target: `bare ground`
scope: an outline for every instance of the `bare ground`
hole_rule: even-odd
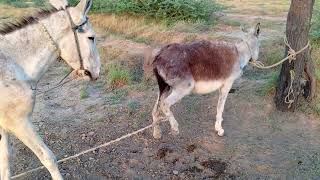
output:
[[[186,97],[174,107],[173,111],[180,126],[180,134],[176,138],[170,134],[169,123],[163,123],[163,137],[159,140],[154,140],[149,130],[110,146],[59,165],[65,179],[236,179],[320,179],[320,121],[318,117],[300,112],[290,113],[283,113],[275,110],[272,97],[259,95],[258,87],[266,82],[254,80],[260,77],[255,70],[249,69],[241,79],[235,84],[233,92],[229,95],[224,112],[224,125],[226,136],[218,137],[214,131],[214,126],[217,98],[217,94],[201,95],[193,95]],[[95,83],[80,81],[74,81],[61,88],[37,97],[36,107],[33,116],[34,122],[45,142],[56,155],[60,159],[111,140],[151,124],[151,111],[156,98],[157,86],[152,82],[135,81],[132,86],[111,91],[107,87],[107,73],[103,71],[100,79]],[[34,154],[19,141],[13,139],[13,172],[16,174],[41,165]],[[142,52],[146,45],[132,42],[127,40],[108,39],[100,42],[98,46],[119,49],[139,58],[130,58],[132,64],[141,70],[142,58]],[[39,84],[41,89],[52,85],[60,79],[66,72],[67,67],[60,62],[56,62]],[[19,179],[49,179],[51,175],[45,170],[41,170]],[[266,32],[280,36],[281,30],[268,29]],[[230,33],[235,29],[231,26],[226,33]],[[233,15],[229,18],[246,18]],[[82,96],[83,91],[87,93],[87,97]]]
[[[256,83],[242,78],[238,83],[234,93],[229,95],[224,114],[224,127],[227,134],[223,137],[218,137],[214,131],[214,117],[217,99],[217,94],[188,96],[173,108],[180,125],[180,135],[176,137],[169,134],[169,123],[163,123],[163,139],[154,141],[150,130],[106,148],[101,149],[60,165],[60,168],[66,179],[197,179],[302,179],[308,175],[316,179],[319,178],[320,122],[316,117],[305,115],[301,113],[281,113],[273,109],[272,99],[255,95],[254,91]],[[137,129],[148,125],[151,121],[151,112],[157,91],[155,86],[139,92],[129,90],[128,94],[117,101],[106,92],[101,80],[96,84],[81,82],[74,82],[50,93],[38,97],[34,116],[34,121],[46,143],[52,149],[59,159],[111,140]],[[14,141],[14,172],[17,173],[40,165],[35,156],[23,145],[19,141]],[[46,179],[50,177],[44,169],[20,179]],[[60,67],[54,66],[44,80],[48,82],[58,76]],[[80,100],[80,88],[86,86],[90,95],[87,99]],[[134,111],[128,107],[128,102],[137,102],[140,106]]]

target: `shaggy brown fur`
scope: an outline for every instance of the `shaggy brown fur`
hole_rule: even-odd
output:
[[[49,10],[47,9],[43,9],[38,12],[34,15],[26,17],[22,17],[21,19],[11,22],[6,23],[0,27],[0,34],[3,35],[8,34],[15,31],[23,28],[29,25],[37,23],[39,20],[39,19],[47,17],[53,13],[60,11],[54,8],[53,8]]]
[[[161,69],[164,80],[170,80],[184,78],[187,76],[192,76],[195,81],[200,81],[224,79],[228,77],[231,73],[238,56],[238,52],[236,47],[232,44],[221,42],[198,41],[193,43],[187,44],[172,44],[164,47],[156,57],[153,64],[156,69]]]

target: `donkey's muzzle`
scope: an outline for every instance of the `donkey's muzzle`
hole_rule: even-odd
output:
[[[85,70],[84,73],[84,75],[90,77],[91,82],[92,81],[96,81],[99,77],[98,73],[97,75],[93,73],[89,72],[91,71]]]
[[[99,75],[96,75],[87,70],[77,70],[76,73],[77,76],[80,77],[89,77],[91,81],[96,81],[99,77]]]

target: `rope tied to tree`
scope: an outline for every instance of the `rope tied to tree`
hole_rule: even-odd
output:
[[[290,109],[292,104],[295,100],[293,86],[293,82],[295,77],[295,73],[294,70],[290,70],[290,84],[289,88],[288,93],[285,98],[285,103],[288,104],[288,108]]]
[[[292,48],[291,47],[285,35],[284,40],[284,42],[287,47],[289,48],[287,57],[286,57],[278,62],[274,64],[267,66],[263,63],[264,62],[254,60],[248,63],[252,64],[251,65],[256,67],[260,69],[269,69],[277,66],[280,65],[286,61],[289,60],[290,63],[294,60],[296,59],[296,55],[300,54],[302,52],[307,49],[310,45],[310,42],[308,41],[307,45],[298,51],[297,52]]]
[[[261,61],[257,61],[255,60],[250,62],[250,64],[260,69],[269,69],[277,66],[283,63],[288,60],[290,64],[291,63],[295,60],[296,60],[296,56],[301,53],[305,50],[310,46],[310,41],[308,41],[307,45],[298,51],[296,52],[290,45],[288,41],[286,36],[284,36],[284,42],[285,44],[288,48],[288,54],[285,58],[274,64],[267,66],[262,62]],[[290,83],[289,87],[288,92],[285,98],[285,103],[288,104],[288,108],[290,109],[292,105],[292,104],[295,100],[294,92],[293,88],[293,84],[295,77],[295,73],[294,69],[292,69],[289,71],[290,75]]]

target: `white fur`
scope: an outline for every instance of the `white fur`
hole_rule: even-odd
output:
[[[193,90],[194,93],[201,94],[205,94],[210,93],[218,89],[223,85],[223,81],[221,80],[213,80],[211,81],[203,81],[195,82],[195,86]]]
[[[39,22],[0,37],[0,92],[1,96],[0,101],[0,132],[3,138],[0,143],[0,171],[2,179],[10,179],[9,160],[9,146],[7,132],[12,133],[34,152],[41,162],[48,170],[54,180],[59,180],[63,179],[59,171],[57,163],[54,155],[44,143],[36,132],[31,122],[31,116],[35,101],[34,91],[32,89],[50,66],[57,58],[55,47],[48,36],[41,27],[45,26],[49,33],[57,44],[61,51],[61,56],[73,69],[79,69],[80,63],[74,37],[66,11],[59,11],[43,19]],[[93,79],[98,78],[100,69],[100,61],[96,46],[96,42],[88,39],[96,36],[89,23],[83,26],[85,33],[78,33],[79,37],[79,42],[83,59],[84,68],[91,73]],[[74,23],[78,24],[84,21],[88,9],[83,9],[84,3],[91,3],[87,0],[82,0],[82,5],[74,8],[68,8]],[[65,0],[50,0],[56,8],[65,7]]]

